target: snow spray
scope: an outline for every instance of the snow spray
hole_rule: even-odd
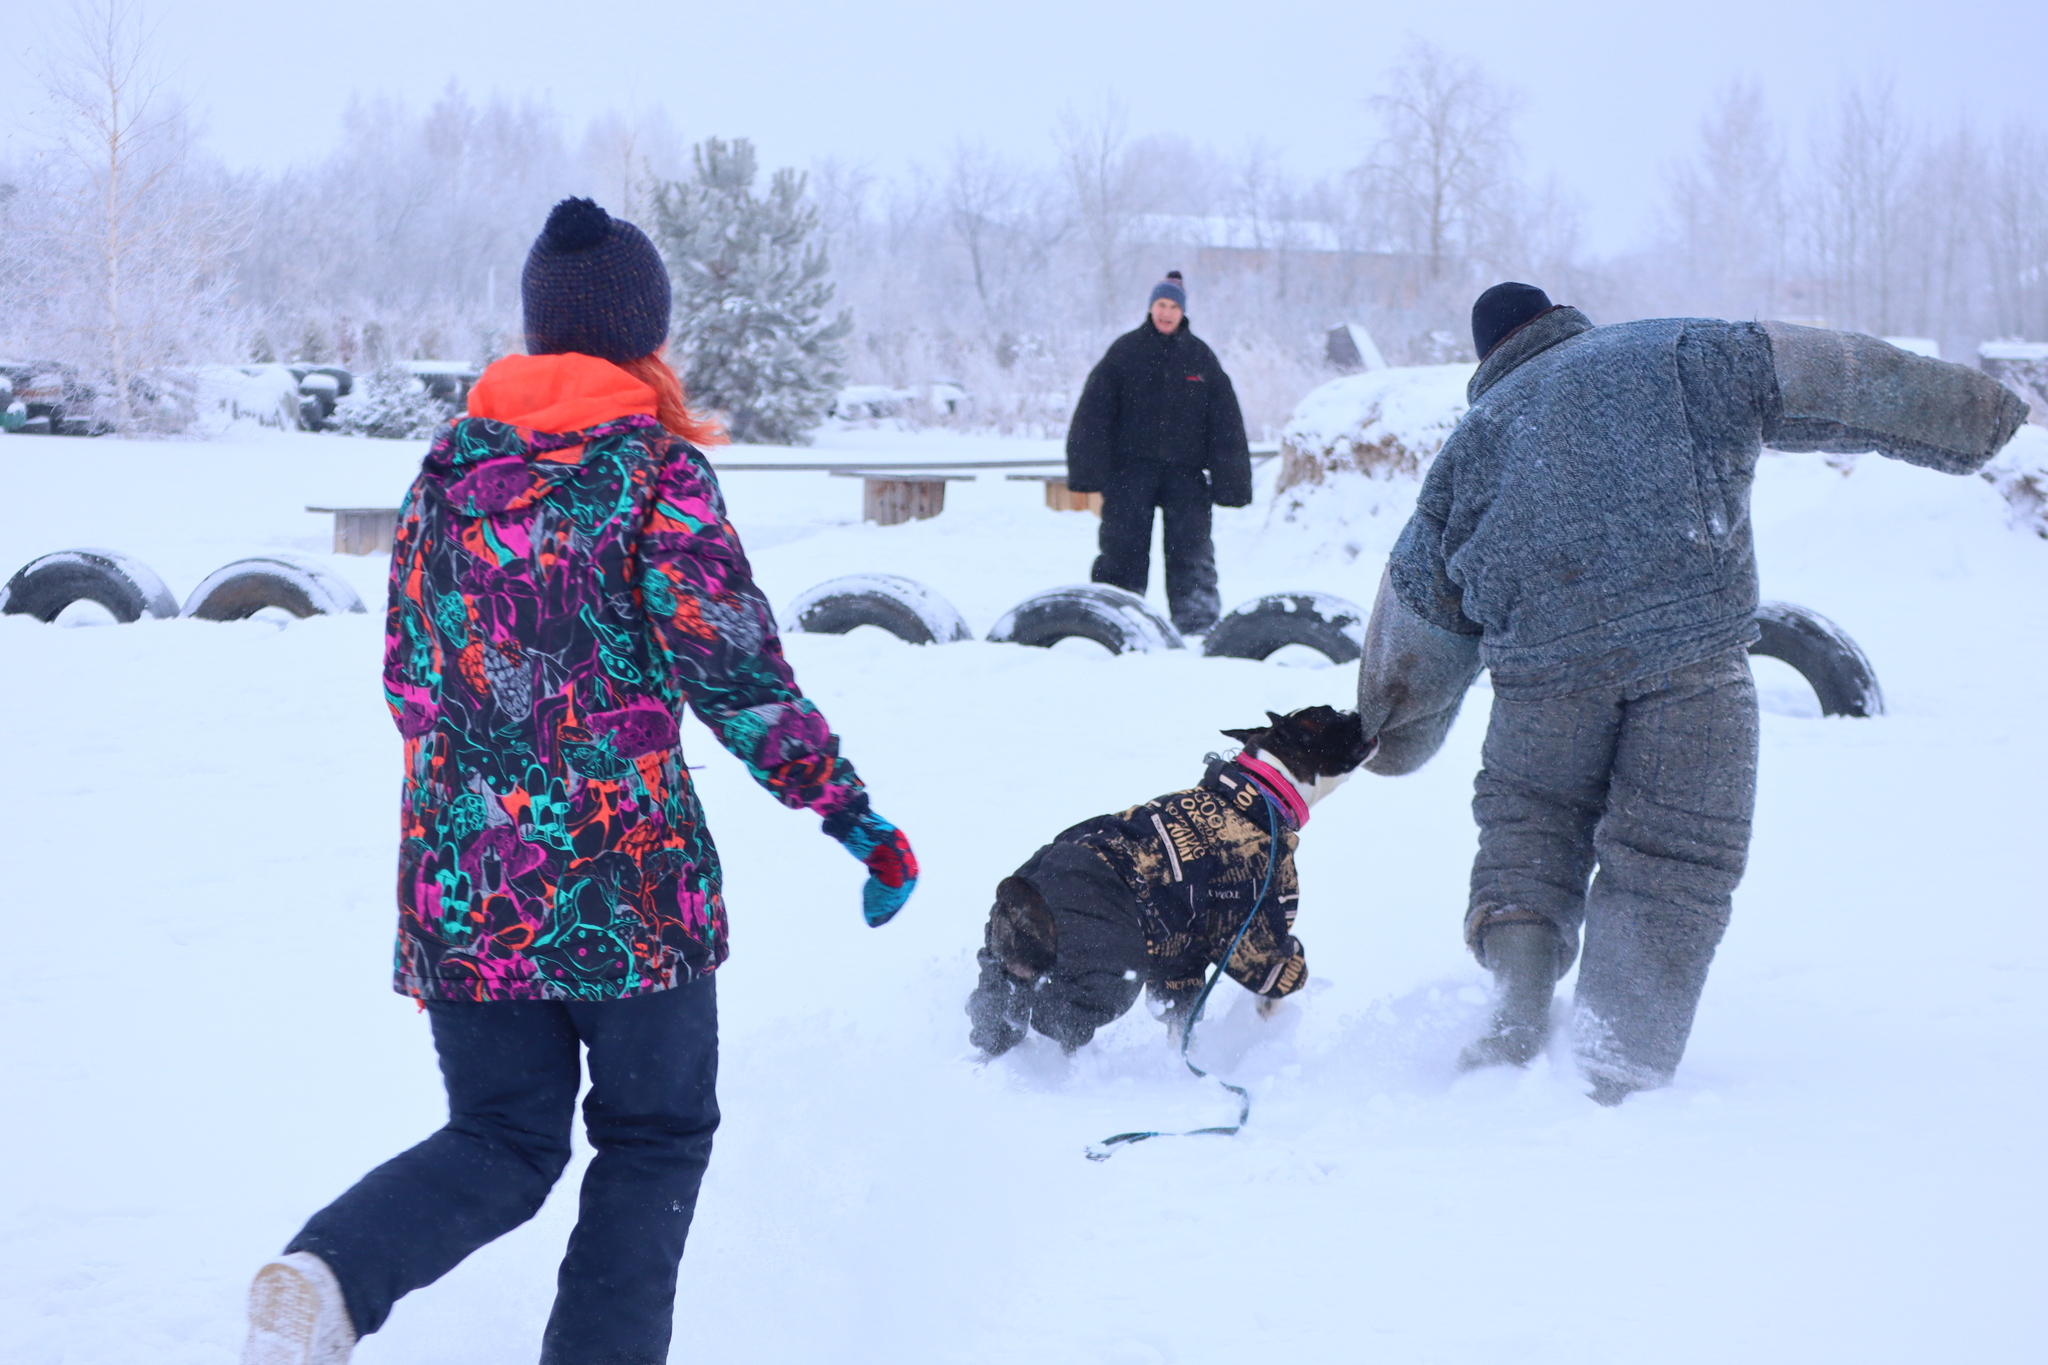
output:
[[[1106,1161],[1121,1147],[1160,1137],[1232,1136],[1240,1132],[1248,1120],[1251,1104],[1248,1090],[1212,1076],[1192,1062],[1189,1053],[1194,1029],[1201,1017],[1207,1001],[1263,905],[1270,887],[1279,830],[1275,803],[1269,796],[1266,802],[1269,825],[1268,862],[1259,892],[1228,948],[1205,983],[1188,1014],[1181,1031],[1180,1050],[1182,1063],[1198,1078],[1211,1080],[1238,1098],[1240,1111],[1234,1124],[1174,1132],[1149,1130],[1116,1134],[1086,1148],[1084,1155],[1092,1162]]]

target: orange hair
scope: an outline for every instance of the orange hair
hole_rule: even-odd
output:
[[[656,418],[666,430],[698,446],[722,445],[730,441],[727,434],[715,419],[691,413],[688,408],[686,394],[680,379],[658,350],[637,359],[617,363],[619,368],[653,389],[657,397]]]

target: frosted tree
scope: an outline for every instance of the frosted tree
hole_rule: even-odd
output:
[[[1727,317],[1776,316],[1781,306],[1788,266],[1788,221],[1785,197],[1785,158],[1782,139],[1767,113],[1759,86],[1748,82],[1727,87],[1701,126],[1696,156],[1667,173],[1669,235],[1679,269],[1680,309]]]
[[[1835,121],[1816,140],[1814,158],[1816,211],[1811,228],[1813,263],[1825,293],[1827,317],[1834,325],[1860,327],[1879,334],[1898,331],[1907,237],[1912,227],[1911,178],[1918,140],[1900,110],[1889,81],[1866,90],[1852,89],[1844,94]]]
[[[1131,271],[1132,237],[1139,210],[1135,166],[1127,145],[1125,107],[1112,97],[1089,116],[1070,110],[1063,115],[1056,133],[1062,169],[1093,268],[1099,316],[1105,321],[1124,315],[1129,309],[1125,278]]]
[[[2002,336],[2048,338],[2048,129],[2013,121],[2002,128],[1990,160],[1985,251],[1990,303],[1988,322]],[[2048,412],[2036,411],[2033,421],[2048,423]]]
[[[102,384],[102,417],[123,432],[135,430],[145,416],[144,401],[165,393],[164,368],[218,348],[229,283],[225,262],[241,226],[228,186],[193,165],[182,103],[166,89],[153,63],[153,30],[133,0],[94,0],[73,6],[44,78],[52,109],[51,139],[58,154],[46,237],[50,259],[62,261],[56,290],[47,301],[54,330],[69,336],[68,355]]]
[[[1518,152],[1510,124],[1518,101],[1471,62],[1421,42],[1412,45],[1402,66],[1394,70],[1388,91],[1368,101],[1383,127],[1366,175],[1372,193],[1380,196],[1401,247],[1424,255],[1431,280],[1443,279],[1455,259],[1480,252],[1497,232],[1500,213],[1516,184]]]
[[[817,207],[806,197],[806,176],[787,168],[773,174],[765,194],[755,194],[756,158],[750,141],[710,139],[694,147],[694,176],[688,180],[659,182],[652,191],[653,237],[667,263],[675,289],[671,350],[692,401],[723,413],[735,440],[776,444],[801,444],[825,416],[844,377],[845,339],[853,328],[850,311],[827,321],[823,318],[834,296]]]
[[[341,434],[393,439],[423,439],[431,437],[449,414],[445,406],[428,393],[421,380],[401,365],[385,364],[363,379],[337,406],[334,425]]]
[[[961,143],[954,147],[943,188],[944,204],[948,223],[968,259],[975,291],[986,315],[996,316],[992,278],[1013,215],[1020,177],[984,145]]]

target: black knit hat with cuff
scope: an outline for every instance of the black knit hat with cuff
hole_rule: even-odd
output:
[[[589,198],[568,198],[554,206],[523,267],[521,286],[527,348],[530,354],[582,353],[619,363],[657,352],[669,334],[672,287],[660,255],[647,236],[632,224],[611,217]]]
[[[1534,286],[1516,282],[1507,282],[1493,286],[1482,293],[1474,303],[1471,318],[1475,354],[1481,361],[1512,332],[1554,307],[1546,292]]]

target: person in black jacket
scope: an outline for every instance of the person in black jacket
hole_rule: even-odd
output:
[[[1210,504],[1240,508],[1251,501],[1250,463],[1245,427],[1232,384],[1209,347],[1191,333],[1185,314],[1186,295],[1177,270],[1152,289],[1148,321],[1117,339],[1090,374],[1072,420],[1067,442],[1068,486],[1072,491],[1103,494],[1102,527],[1091,579],[1143,594],[1147,588],[1153,508],[1163,509],[1165,570],[1170,615],[1182,633],[1205,633],[1220,614]]]

